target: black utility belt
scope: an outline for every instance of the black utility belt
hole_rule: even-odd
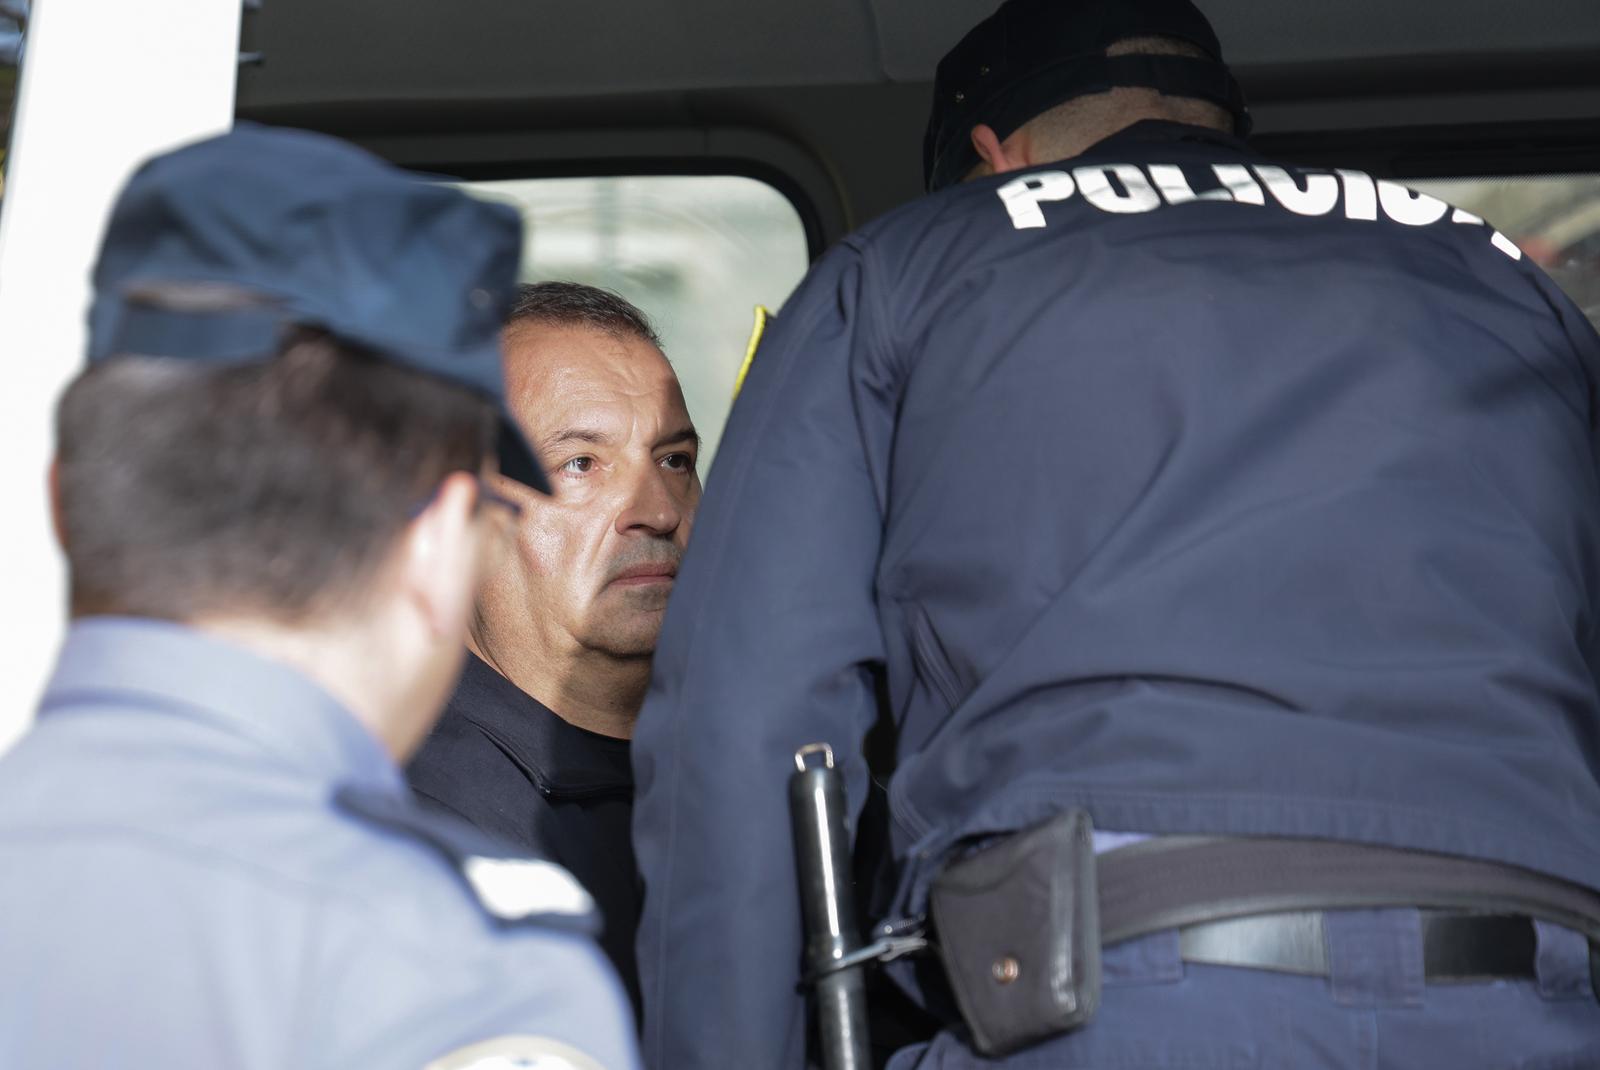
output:
[[[1514,866],[1422,852],[1332,841],[1257,838],[1157,837],[1095,856],[1088,813],[1076,809],[960,858],[942,870],[930,889],[929,916],[946,974],[976,1051],[999,1056],[1083,1025],[1099,1004],[1101,948],[1160,931],[1179,929],[1182,956],[1189,961],[1328,975],[1323,912],[1354,909],[1417,908],[1423,911],[1425,975],[1435,982],[1532,975],[1535,955],[1533,918],[1581,931],[1600,947],[1600,892]]]

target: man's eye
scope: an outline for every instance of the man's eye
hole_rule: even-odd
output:
[[[579,456],[571,459],[562,466],[563,471],[578,473],[587,473],[593,470],[594,458],[586,456]]]
[[[660,463],[670,470],[684,472],[692,470],[694,466],[693,457],[686,453],[674,453],[663,457]]]

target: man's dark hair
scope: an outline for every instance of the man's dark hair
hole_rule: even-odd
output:
[[[456,385],[355,350],[320,332],[301,330],[288,339],[275,360],[229,365],[136,356],[115,357],[92,365],[66,391],[57,410],[59,520],[69,564],[71,609],[75,616],[110,613],[180,620],[212,615],[256,615],[291,624],[361,603],[370,580],[413,515],[451,471],[479,472],[494,452],[498,419],[491,403]]]
[[[540,323],[554,326],[587,327],[620,336],[636,336],[660,348],[662,343],[647,316],[637,307],[613,291],[571,281],[551,281],[519,285],[507,323],[509,327],[524,323]]]

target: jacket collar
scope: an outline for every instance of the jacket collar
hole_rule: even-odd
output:
[[[567,722],[469,651],[459,684],[449,703],[444,717],[463,717],[490,736],[529,775],[542,793],[553,798],[575,799],[615,793],[632,794],[633,784],[628,741],[592,733]]]
[[[309,776],[332,785],[354,783],[399,792],[404,782],[393,758],[353,714],[316,683],[293,668],[182,624],[143,618],[102,616],[79,619],[71,626],[40,706],[40,718],[67,716],[82,704],[117,704],[209,724],[266,751]]]
[[[1209,127],[1158,119],[1143,119],[1104,138],[1087,148],[1082,154],[1099,156],[1131,144],[1172,143],[1188,143],[1223,147],[1252,156],[1258,155],[1245,141],[1231,134]]]

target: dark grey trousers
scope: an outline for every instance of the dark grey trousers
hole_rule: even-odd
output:
[[[1002,1067],[1012,1070],[1486,1070],[1600,1070],[1600,1007],[1591,988],[1586,940],[1572,931],[1539,924],[1538,979],[1441,984],[1424,982],[1419,917],[1415,910],[1346,911],[1329,915],[1327,929],[1332,977],[1305,977],[1252,969],[1187,964],[1180,960],[1176,932],[1159,933],[1106,951],[1101,1011],[1087,1027],[1002,1060],[989,1061],[972,1053],[951,1032],[896,1054],[890,1070]]]

